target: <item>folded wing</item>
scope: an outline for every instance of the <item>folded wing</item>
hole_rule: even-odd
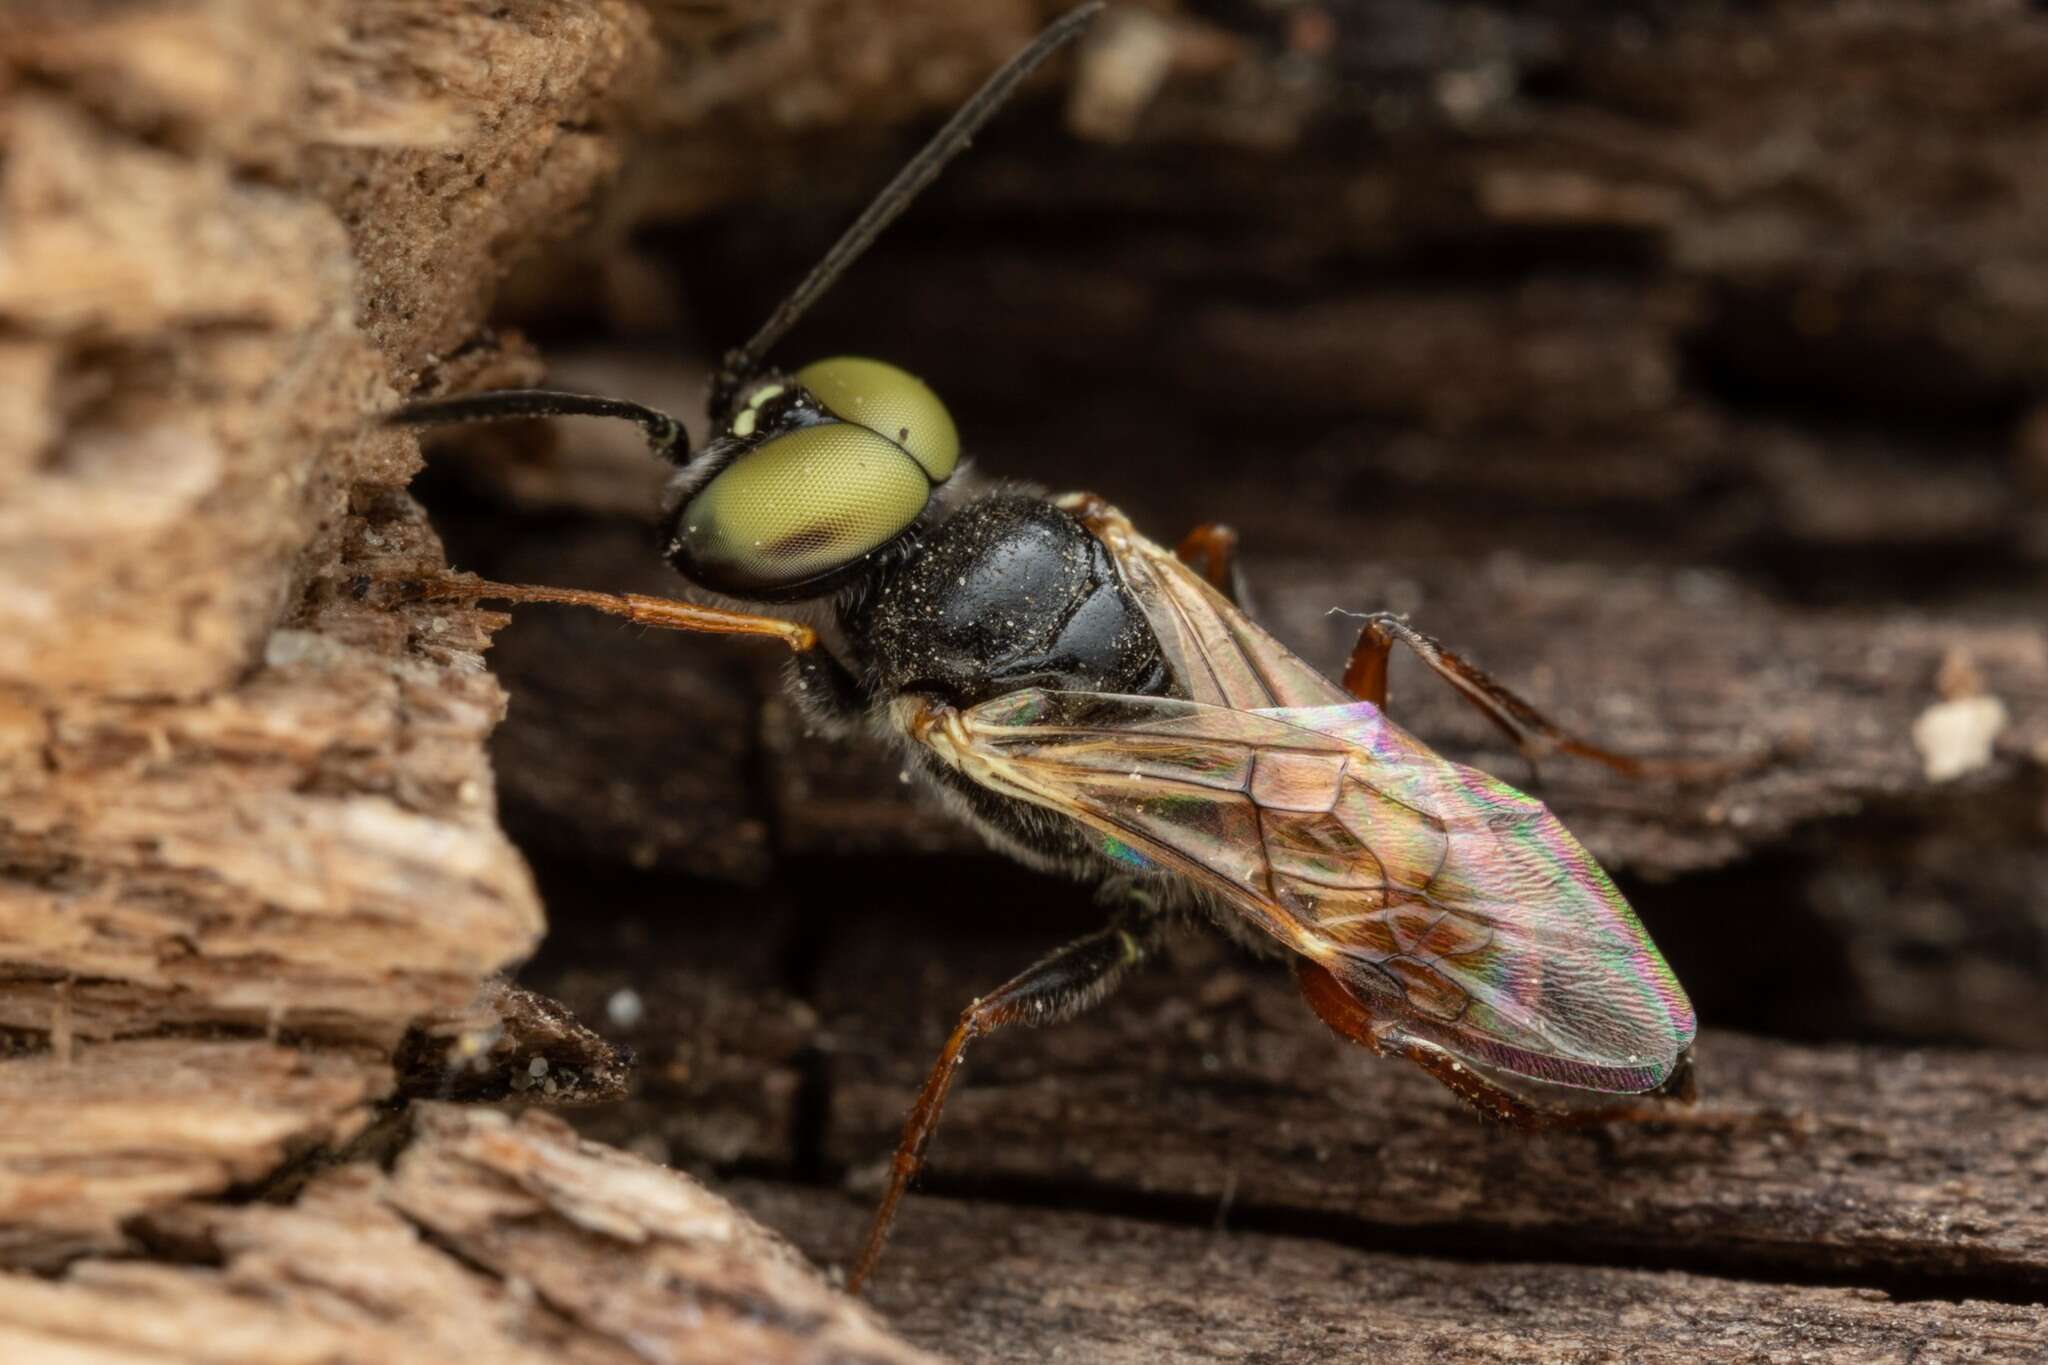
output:
[[[1032,691],[1005,696],[953,715],[926,740],[977,782],[1070,815],[1101,834],[1105,853],[1133,867],[1161,867],[1191,878],[1293,950],[1322,964],[1384,1017],[1475,1066],[1556,1085],[1617,1094],[1653,1091],[1669,1077],[1695,1033],[1691,1004],[1633,913],[1603,871],[1542,804],[1479,772],[1442,759],[1364,702],[1244,711],[1197,701]]]

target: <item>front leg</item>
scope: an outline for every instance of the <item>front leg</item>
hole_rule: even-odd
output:
[[[696,633],[763,636],[778,639],[800,655],[820,647],[817,631],[801,622],[633,593],[614,593],[536,585],[498,583],[466,575],[451,575],[434,579],[377,582],[367,579],[357,580],[356,595],[360,599],[391,603],[425,600],[495,601],[515,603],[546,603],[576,606],[620,617],[642,626]]]
[[[910,1112],[892,1163],[889,1181],[862,1250],[848,1280],[848,1291],[857,1293],[879,1261],[903,1194],[922,1166],[926,1150],[968,1043],[1013,1024],[1042,1025],[1070,1020],[1100,1002],[1156,947],[1160,933],[1159,914],[1147,906],[1123,912],[1112,925],[1062,946],[964,1010]]]
[[[868,697],[852,672],[821,645],[793,653],[785,676],[787,688],[806,720],[823,733],[840,737],[854,734],[868,712]]]

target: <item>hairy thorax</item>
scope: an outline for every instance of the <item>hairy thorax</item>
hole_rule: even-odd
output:
[[[918,556],[888,579],[856,622],[874,704],[895,725],[902,712],[898,700],[917,697],[942,707],[965,708],[1024,688],[1145,695],[1174,695],[1180,690],[1141,609],[1128,593],[1106,548],[1072,516],[1040,498],[1003,493],[968,503],[934,529]],[[975,784],[913,744],[910,753],[919,771],[1000,850],[1032,865],[1093,879],[1118,870],[1101,856],[1098,838],[1070,818]]]

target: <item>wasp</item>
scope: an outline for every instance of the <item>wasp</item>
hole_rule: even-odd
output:
[[[673,464],[660,515],[666,559],[716,604],[452,578],[419,588],[435,597],[580,604],[658,628],[778,638],[793,651],[789,687],[817,728],[876,735],[1000,852],[1096,886],[1109,916],[1104,927],[1057,949],[966,1007],[911,1109],[850,1287],[871,1275],[969,1044],[1006,1027],[1066,1021],[1105,999],[1179,921],[1205,921],[1245,944],[1290,956],[1305,1002],[1343,1039],[1419,1065],[1484,1114],[1525,1128],[1656,1115],[1661,1100],[1690,1101],[1695,1016],[1684,990],[1607,874],[1543,804],[1491,776],[1440,757],[1385,714],[1388,655],[1403,644],[1508,733],[1528,756],[1566,751],[1639,773],[1644,763],[1574,738],[1476,667],[1390,613],[1369,615],[1340,682],[1311,667],[1240,610],[1232,532],[1202,526],[1170,551],[1142,535],[1104,498],[973,480],[954,419],[930,386],[892,363],[841,355],[787,371],[763,363],[766,352],[970,138],[1025,76],[1094,17],[1095,4],[1068,12],[990,79],[878,196],[746,345],[726,354],[711,386],[712,437],[696,452],[676,418],[622,399],[516,389],[410,402],[387,419],[412,425],[551,415],[594,415],[638,422],[656,453]]]

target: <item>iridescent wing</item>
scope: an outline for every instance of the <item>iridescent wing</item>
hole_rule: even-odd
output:
[[[981,785],[1069,815],[1100,834],[1106,854],[1133,868],[1180,873],[1331,974],[1392,1025],[1485,1072],[1608,1095],[1653,1092],[1673,1075],[1696,1030],[1691,1004],[1631,910],[1603,871],[1541,803],[1478,771],[1441,759],[1366,702],[1248,711],[1184,700],[1026,690],[936,718],[915,732],[942,758]]]

